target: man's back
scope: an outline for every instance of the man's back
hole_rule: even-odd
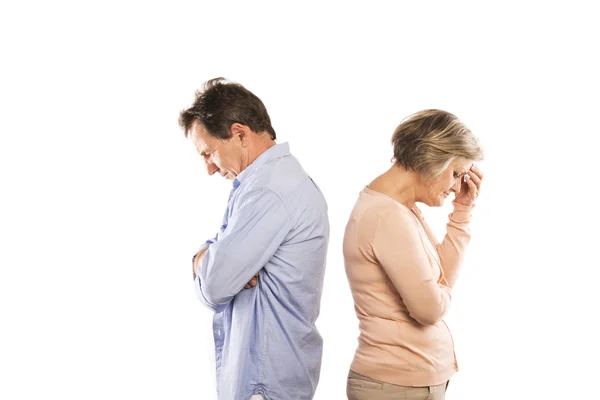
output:
[[[276,248],[259,275],[258,286],[238,293],[225,309],[215,314],[214,322],[219,400],[246,400],[253,394],[261,393],[268,399],[312,399],[318,382],[322,351],[322,339],[314,324],[319,312],[329,234],[329,228],[326,203],[321,192],[290,153],[287,144],[273,146],[238,176],[229,204],[230,221],[246,207],[260,207],[265,212],[253,217],[281,229],[279,243],[270,243]],[[257,230],[253,236],[243,236],[245,250],[255,240],[260,243]],[[261,253],[262,248],[241,252],[227,257],[253,257],[253,251]],[[251,232],[254,221],[250,219],[239,225]],[[231,248],[229,252],[235,253],[237,249]],[[226,264],[215,267],[227,268]]]

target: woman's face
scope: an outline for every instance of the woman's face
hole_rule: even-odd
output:
[[[442,206],[445,200],[452,192],[459,193],[462,185],[464,176],[470,169],[474,162],[461,157],[456,157],[450,164],[447,169],[442,172],[439,176],[433,179],[433,181],[428,184],[425,197],[421,202],[422,202],[430,206]]]

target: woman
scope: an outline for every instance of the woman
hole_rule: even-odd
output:
[[[444,399],[449,378],[458,370],[451,335],[443,319],[449,307],[451,295],[469,239],[469,224],[474,203],[479,193],[482,174],[474,162],[483,159],[481,147],[472,132],[452,114],[439,110],[424,110],[410,116],[397,127],[393,135],[394,163],[390,169],[375,179],[361,192],[346,226],[343,247],[346,271],[353,297],[360,330],[359,342],[347,381],[348,400],[409,399]],[[416,206],[417,202],[432,206],[441,206],[450,193],[454,193],[453,211],[450,215],[445,239],[439,244]]]

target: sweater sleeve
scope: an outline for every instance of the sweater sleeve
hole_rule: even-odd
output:
[[[433,325],[442,319],[448,310],[451,298],[451,288],[440,283],[433,273],[430,262],[420,236],[417,222],[408,210],[396,207],[379,215],[373,241],[373,250],[376,257],[400,295],[411,317],[421,324],[426,325]]]
[[[469,225],[471,218],[471,212],[475,205],[467,206],[453,202],[454,208],[453,212],[449,214],[449,221],[446,227],[446,234],[441,243],[436,246],[439,255],[443,271],[445,282],[448,286],[453,287],[457,280],[459,271],[463,261],[465,250],[470,240],[470,234]]]

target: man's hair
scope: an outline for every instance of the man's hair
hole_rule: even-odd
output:
[[[483,151],[477,139],[473,134],[454,114],[441,110],[429,109],[420,111],[407,117],[395,130],[392,139],[394,154],[394,160],[405,168],[416,172],[426,179],[433,179],[440,175],[456,157],[462,157],[474,161],[479,161],[483,159]]]
[[[180,111],[179,124],[183,128],[186,138],[194,121],[201,123],[208,133],[215,138],[224,139],[229,139],[232,134],[230,130],[232,124],[237,123],[248,126],[254,133],[268,132],[272,139],[276,140],[276,133],[271,125],[271,121],[263,102],[251,92],[238,83],[230,82],[220,77],[206,82],[202,91],[197,91],[194,103],[190,108]]]

